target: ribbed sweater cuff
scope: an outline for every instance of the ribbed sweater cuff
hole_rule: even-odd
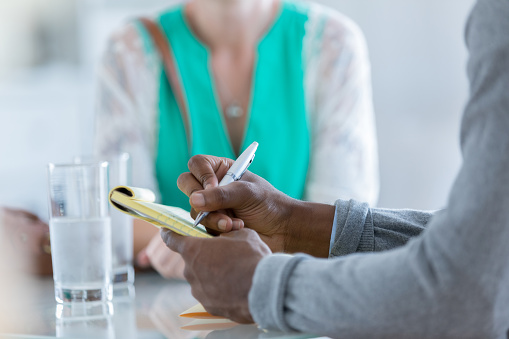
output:
[[[372,214],[369,208],[367,215],[365,219],[364,227],[358,247],[356,252],[370,252],[374,251],[374,228]]]
[[[374,251],[374,242],[373,221],[368,204],[358,202],[354,200],[344,201],[346,200],[337,200],[335,204],[336,208],[335,217],[335,231],[333,235],[334,239],[334,243],[330,252],[330,257],[340,256],[358,252]]]
[[[287,332],[292,330],[285,320],[284,313],[284,300],[289,280],[297,264],[307,256],[294,256],[283,254],[275,254],[262,259],[256,268],[251,289],[249,293],[249,306],[251,314],[256,323],[263,328],[270,329],[274,329]]]

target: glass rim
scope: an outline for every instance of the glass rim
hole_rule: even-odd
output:
[[[130,158],[130,154],[126,152],[122,152],[122,153],[115,154],[111,156],[104,156],[104,157],[91,154],[86,154],[78,156],[73,157],[73,163],[81,164],[79,163],[101,162],[103,162],[101,161],[112,163],[110,162],[124,161],[128,161]]]
[[[90,167],[107,168],[109,164],[105,161],[101,160],[102,161],[93,161],[77,163],[51,163],[51,162],[47,164],[48,169],[61,168],[71,168]]]

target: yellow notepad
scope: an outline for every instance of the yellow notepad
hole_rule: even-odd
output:
[[[184,330],[195,331],[200,331],[221,330],[228,329],[236,326],[240,324],[227,319],[224,318],[220,319],[196,319],[185,325],[180,328]]]
[[[213,237],[200,225],[193,227],[193,221],[189,214],[189,212],[177,207],[167,206],[155,203],[155,196],[153,192],[147,189],[124,186],[119,186],[114,188],[110,191],[109,198],[110,203],[116,208],[122,212],[139,219],[144,220],[160,228],[167,228],[181,235],[208,238]]]
[[[183,312],[178,316],[182,317],[198,319],[226,319],[226,318],[219,316],[214,316],[207,312],[201,304],[198,304],[194,306]]]

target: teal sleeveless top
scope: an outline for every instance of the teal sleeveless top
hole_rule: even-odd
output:
[[[256,140],[259,144],[255,159],[248,170],[263,177],[278,189],[295,198],[302,198],[308,169],[310,146],[310,135],[307,118],[304,89],[303,46],[308,9],[283,1],[280,12],[272,26],[259,42],[254,67],[251,99],[241,151]],[[163,70],[160,80],[159,107],[159,125],[156,164],[156,175],[163,204],[190,209],[188,197],[177,188],[176,182],[180,174],[188,171],[187,164],[190,157],[197,154],[207,154],[236,159],[213,83],[209,60],[210,54],[206,46],[197,39],[186,21],[184,9],[181,5],[162,14],[159,19],[163,31],[169,39],[185,95],[189,114],[191,146],[187,143],[185,126],[175,98]]]

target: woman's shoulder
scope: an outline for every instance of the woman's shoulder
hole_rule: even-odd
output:
[[[126,21],[112,32],[109,37],[108,44],[109,48],[133,50],[141,50],[147,53],[151,53],[153,48],[151,39],[143,24],[141,19],[147,19],[159,23],[164,23],[166,25],[171,25],[179,20],[174,20],[181,15],[182,5],[176,5],[155,13],[133,17]]]
[[[344,14],[334,9],[315,3],[307,3],[308,8],[307,13],[308,18],[306,23],[305,30],[304,52],[308,58],[314,57],[318,57],[331,62],[335,59],[350,55],[362,56],[367,54],[367,46],[363,32],[355,22]]]
[[[118,79],[124,79],[121,81],[134,80],[135,79],[125,79],[127,73],[147,76],[156,77],[159,72],[161,62],[152,39],[138,18],[125,22],[111,33],[104,49],[101,62],[101,69],[109,71],[107,73]]]
[[[360,28],[351,18],[337,10],[317,3],[308,3],[308,26],[316,26],[321,28],[323,33],[331,34],[339,38],[357,38],[364,39],[364,36]]]
[[[124,23],[120,26],[115,29],[109,36],[107,47],[110,52],[112,52],[127,49],[139,49],[142,44],[141,37],[138,25],[137,20],[130,19],[130,20]]]
[[[179,22],[183,15],[184,8],[184,4],[180,4],[168,8],[157,13],[156,18],[159,22],[169,24],[174,24],[178,22]]]
[[[316,3],[298,0],[282,0],[282,12],[286,14],[286,18],[292,17],[294,20],[285,20],[286,23],[292,25],[303,25],[305,32],[306,45],[314,49],[325,44],[332,43],[340,44],[344,47],[356,49],[365,45],[365,39],[362,31],[354,21],[344,14],[335,9]]]

